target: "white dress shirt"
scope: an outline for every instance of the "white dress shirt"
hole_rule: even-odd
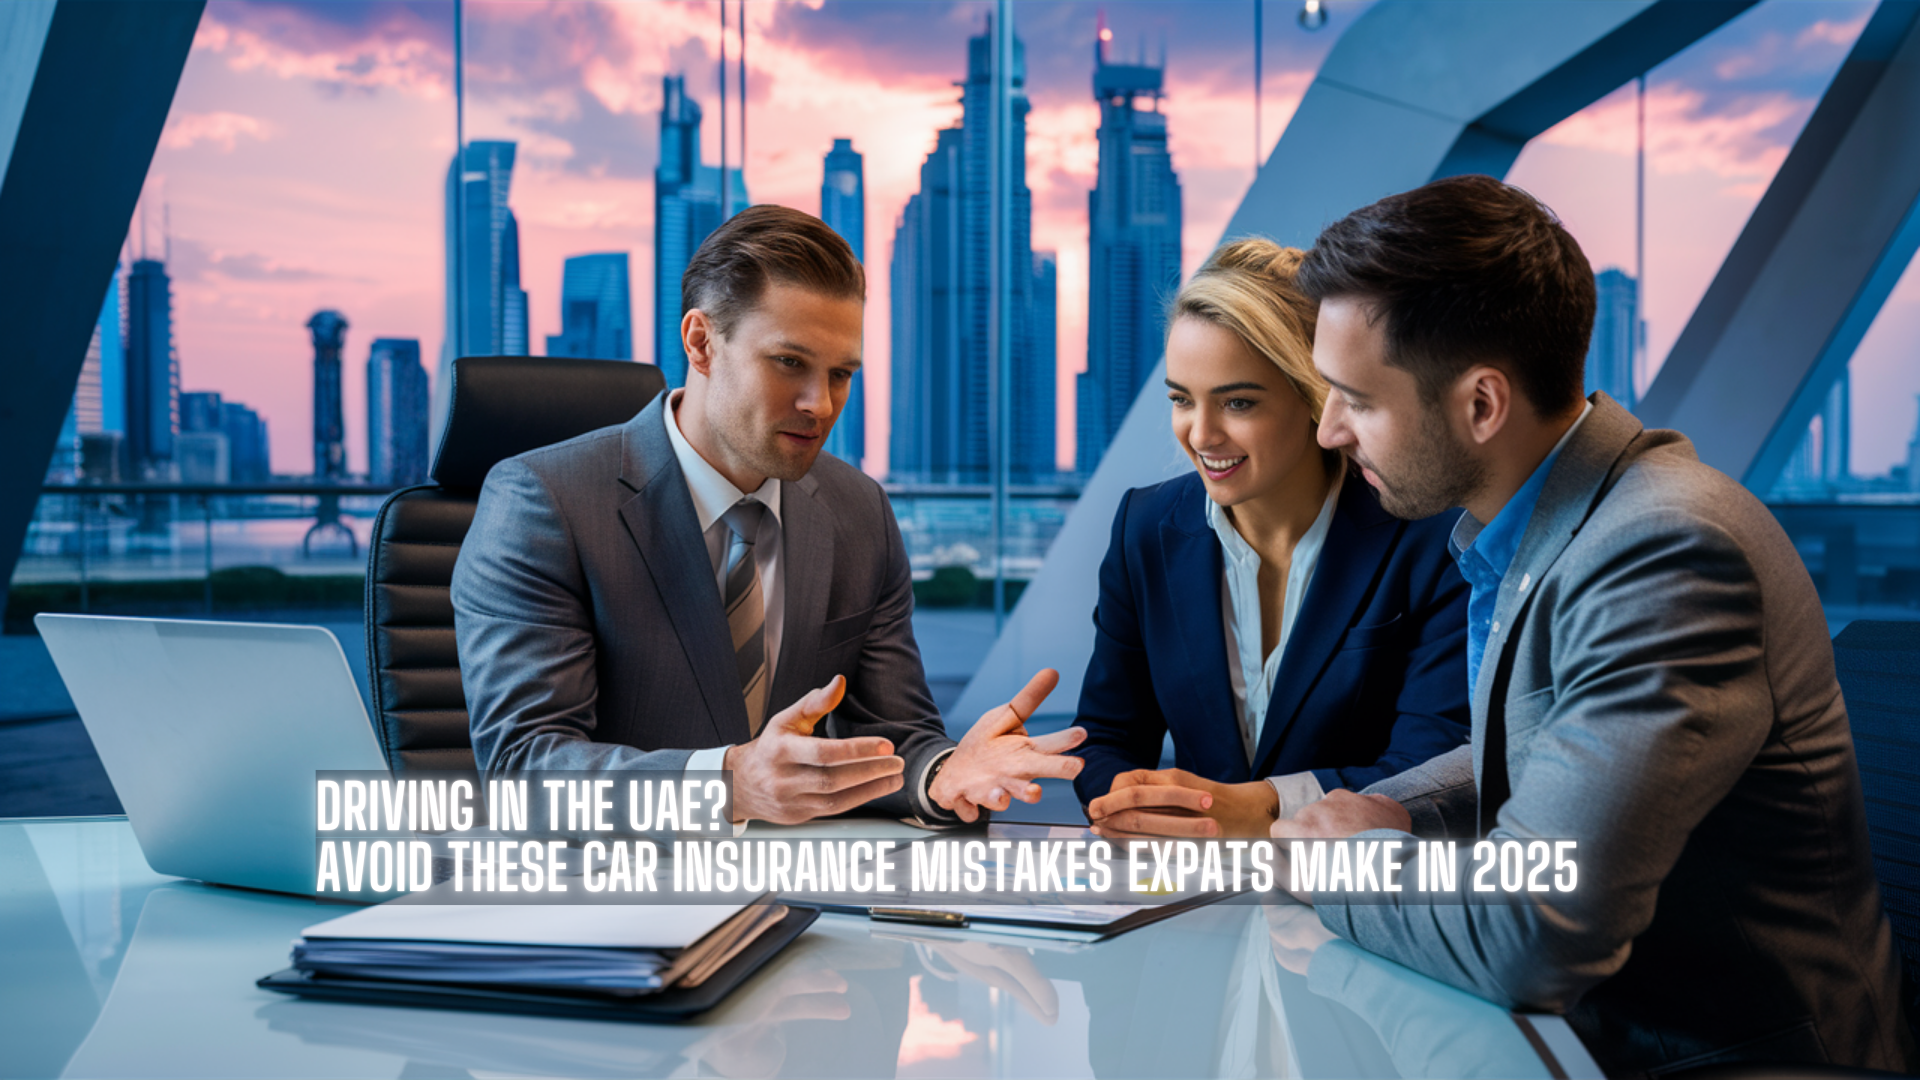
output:
[[[690,445],[678,425],[677,412],[684,390],[675,390],[666,411],[668,437],[688,485],[717,586],[716,600],[724,593],[724,568],[731,530],[721,517],[744,498],[762,502],[770,512],[763,515],[753,548],[764,600],[766,673],[764,679],[770,691],[765,714],[769,722],[783,706],[771,697],[784,623],[783,556],[783,524],[781,518],[781,481],[770,477],[753,493],[743,494]],[[685,766],[688,771],[722,771],[728,745],[694,751]],[[918,780],[924,803],[930,773],[954,751],[949,749],[931,759]]]
[[[766,684],[769,688],[768,719],[777,711],[770,693],[778,660],[784,620],[783,557],[783,531],[781,517],[781,480],[769,477],[753,493],[743,493],[692,447],[678,426],[677,412],[684,390],[675,390],[666,411],[668,438],[689,490],[715,578],[717,600],[724,592],[725,557],[731,532],[722,515],[743,500],[751,499],[767,506],[754,541],[754,559],[762,591],[765,619]],[[693,752],[687,763],[688,771],[721,771],[728,745]]]
[[[1251,765],[1271,699],[1273,684],[1300,607],[1318,563],[1343,485],[1344,466],[1333,475],[1321,510],[1308,530],[1294,543],[1276,642],[1271,652],[1263,657],[1260,652],[1263,635],[1259,586],[1260,556],[1237,530],[1226,512],[1209,497],[1205,505],[1207,519],[1223,547],[1222,607],[1229,675],[1244,750]],[[1317,778],[1310,771],[1265,779],[1276,788],[1281,818],[1326,795]]]

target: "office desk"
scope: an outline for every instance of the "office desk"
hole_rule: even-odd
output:
[[[291,940],[305,927],[342,911],[339,905],[197,884],[152,873],[124,819],[0,821],[0,1076],[93,1077],[844,1076],[848,1077],[1325,1076],[1581,1077],[1600,1074],[1558,1018],[1520,1017],[1336,941],[1309,953],[1289,948],[1294,910],[1215,904],[1094,945],[1055,949],[944,939],[829,914],[730,999],[695,1023],[640,1025],[308,1002],[258,990],[253,980],[286,965]]]

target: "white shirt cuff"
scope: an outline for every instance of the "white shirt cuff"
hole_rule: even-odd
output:
[[[1289,818],[1306,806],[1323,799],[1326,793],[1314,773],[1305,771],[1285,776],[1269,777],[1268,782],[1275,788],[1279,802],[1278,817],[1282,819]]]
[[[685,772],[723,772],[725,755],[732,745],[726,745],[721,747],[698,750],[691,753],[685,767]],[[732,824],[734,837],[742,836],[747,827],[747,822],[735,820]]]
[[[685,772],[706,771],[719,772],[724,770],[725,753],[732,747],[728,745],[714,748],[693,751],[686,762]]]

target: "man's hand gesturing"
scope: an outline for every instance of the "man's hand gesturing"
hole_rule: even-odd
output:
[[[816,689],[772,718],[753,741],[728,748],[722,767],[733,772],[735,819],[795,824],[849,810],[902,788],[904,763],[887,739],[874,737],[834,739],[812,737],[813,726],[839,704],[845,692],[845,678],[837,676],[827,686]]]
[[[1028,737],[1024,724],[1058,683],[1059,675],[1054,669],[1042,669],[1011,702],[985,713],[965,736],[942,767],[929,790],[930,799],[969,822],[977,820],[979,807],[1004,811],[1013,797],[1028,803],[1037,803],[1042,795],[1036,777],[1074,778],[1085,764],[1082,759],[1063,755],[1086,738],[1085,730],[1074,726],[1039,738]]]

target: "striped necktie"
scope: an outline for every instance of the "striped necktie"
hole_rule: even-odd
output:
[[[757,501],[743,500],[722,515],[732,534],[725,558],[723,600],[751,733],[757,736],[763,724],[767,697],[764,598],[754,554],[755,539],[767,508]]]

